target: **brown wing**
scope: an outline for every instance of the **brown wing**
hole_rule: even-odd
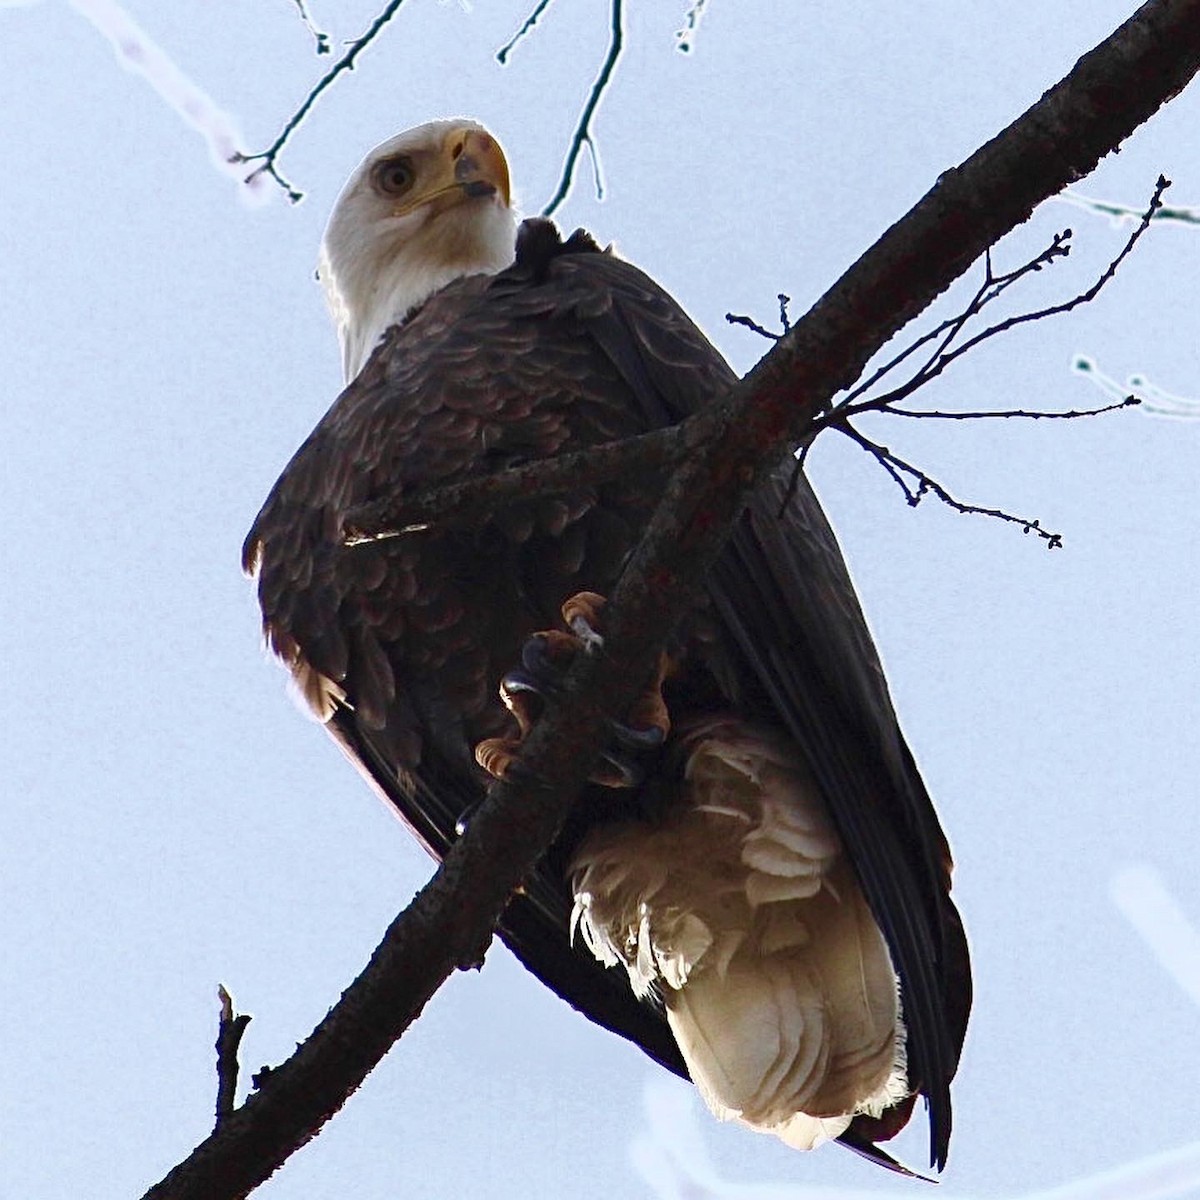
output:
[[[272,645],[312,692],[325,679],[331,733],[437,857],[446,852],[456,821],[486,784],[472,758],[478,740],[511,732],[495,689],[530,633],[555,625],[561,600],[578,590],[610,591],[655,502],[654,482],[628,481],[513,507],[471,532],[426,530],[346,548],[339,537],[347,511],[364,502],[675,422],[731,385],[733,372],[673,300],[637,269],[597,249],[580,234],[563,245],[546,222],[526,222],[515,267],[495,277],[465,279],[441,291],[387,339],[289,464],[246,539],[246,565],[257,563],[265,627]],[[901,978],[911,1075],[930,1101],[933,1158],[943,1162],[950,1125],[948,1094],[970,1001],[966,947],[949,894],[949,856],[936,817],[899,730],[874,650],[836,542],[804,481],[785,519],[776,520],[780,484],[773,484],[745,515],[710,584],[713,612],[695,619],[716,634],[695,640],[692,668],[673,686],[672,707],[720,703],[787,728],[810,760],[885,935]],[[673,1072],[687,1073],[659,1012],[636,1002],[620,969],[606,970],[567,943],[568,902],[561,867],[590,810],[585,802],[529,888],[502,917],[501,934],[531,970],[592,1019],[632,1039]],[[843,1140],[882,1159],[868,1144],[902,1126],[907,1111],[890,1123],[857,1122]]]

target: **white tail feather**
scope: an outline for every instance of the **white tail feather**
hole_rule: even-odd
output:
[[[635,993],[645,995],[656,981],[664,992],[669,1023],[692,1076],[710,1109],[722,1119],[734,1118],[805,1150],[841,1133],[859,1111],[877,1114],[907,1094],[896,982],[890,956],[813,784],[788,742],[730,719],[711,723],[693,742],[682,798],[659,825],[630,822],[599,828],[585,839],[572,865],[575,906],[572,923],[601,962],[625,964]]]

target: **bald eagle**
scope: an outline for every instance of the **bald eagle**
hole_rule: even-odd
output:
[[[876,1145],[906,1125],[918,1094],[928,1102],[932,1163],[944,1166],[951,1127],[950,1093],[971,1002],[967,946],[950,891],[951,853],[894,713],[880,665],[834,535],[805,480],[786,503],[790,457],[749,504],[707,585],[707,598],[679,624],[659,674],[665,741],[633,739],[612,759],[627,770],[597,776],[552,848],[500,919],[499,935],[533,973],[592,1020],[633,1041],[664,1067],[694,1082],[711,1110],[805,1150],[833,1137],[887,1166],[895,1161]],[[673,299],[640,271],[580,232],[564,241],[547,221],[516,222],[506,160],[496,140],[476,122],[451,119],[407,131],[375,148],[347,182],[328,223],[318,269],[339,334],[347,386],[274,485],[244,544],[244,566],[256,575],[266,637],[317,718],[436,859],[444,855],[490,778],[519,740],[512,693],[531,679],[517,669],[573,596],[611,591],[654,510],[662,480],[627,478],[510,503],[470,528],[451,521],[365,541],[345,538],[347,515],[361,505],[671,425],[729,390],[735,374]]]

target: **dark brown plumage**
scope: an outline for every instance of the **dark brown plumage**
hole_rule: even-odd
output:
[[[546,222],[525,222],[515,265],[495,275],[464,278],[434,294],[384,341],[284,470],[245,541],[244,564],[257,572],[266,636],[349,755],[437,858],[451,845],[456,821],[488,783],[472,752],[481,740],[514,732],[496,689],[531,634],[558,625],[562,600],[583,589],[608,593],[655,504],[660,480],[627,480],[511,506],[477,529],[426,529],[346,547],[341,536],[348,511],[365,503],[677,422],[733,383],[731,369],[670,297],[639,271],[578,234],[563,245]],[[897,724],[880,666],[834,537],[806,481],[780,517],[790,464],[785,464],[744,515],[709,584],[710,605],[687,620],[674,647],[684,665],[665,692],[675,724],[725,710],[783,731],[800,747],[832,815],[900,975],[910,1083],[930,1104],[932,1160],[943,1164],[950,1132],[949,1082],[955,1071],[970,1003],[968,949],[949,893],[950,855],[927,793]],[[672,1072],[688,1073],[660,1010],[634,998],[623,969],[606,968],[567,940],[572,898],[562,874],[575,844],[595,820],[651,811],[673,784],[670,754],[643,792],[585,796],[556,847],[501,919],[500,935],[535,974],[590,1018],[634,1041]],[[840,1140],[880,1161],[892,1161],[872,1144],[894,1133],[908,1120],[911,1098],[875,1119],[859,1115]]]

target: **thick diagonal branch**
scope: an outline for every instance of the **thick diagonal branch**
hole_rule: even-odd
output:
[[[1018,121],[951,172],[847,272],[724,402],[707,411],[687,432],[695,451],[671,482],[661,508],[608,610],[606,653],[580,657],[569,677],[570,701],[536,728],[521,753],[525,771],[545,782],[537,789],[498,783],[432,881],[392,924],[368,966],[313,1034],[213,1136],[146,1194],[148,1200],[216,1200],[243,1196],[267,1177],[333,1115],[456,967],[476,961],[507,898],[550,844],[595,758],[607,714],[626,711],[675,620],[699,590],[750,488],[805,432],[813,417],[857,377],[874,351],[937,296],[991,244],[1027,217],[1035,205],[1082,175],[1184,86],[1200,64],[1200,0],[1151,0]]]

